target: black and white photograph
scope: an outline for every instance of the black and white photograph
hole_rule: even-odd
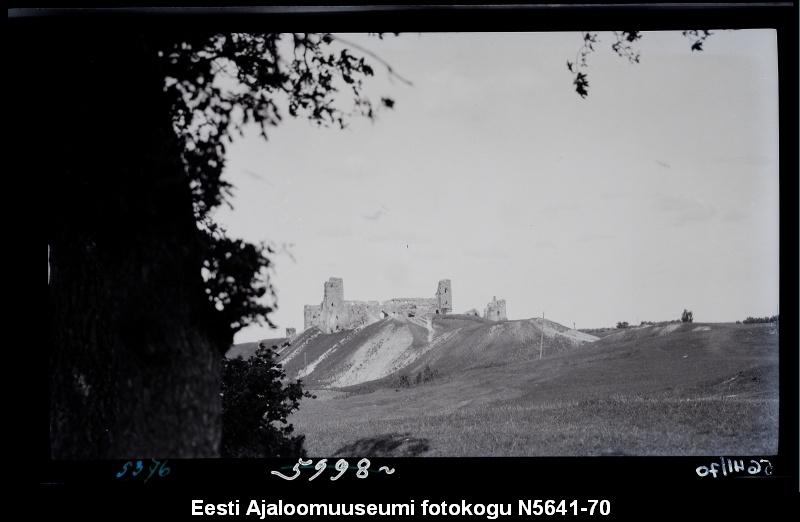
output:
[[[273,255],[276,310],[271,316],[279,330],[242,328],[228,357],[252,357],[259,343],[274,347],[286,375],[317,395],[290,417],[312,456],[501,456],[769,454],[777,452],[779,303],[778,126],[776,33],[770,29],[684,34],[678,32],[608,33],[453,33],[388,36],[332,35],[334,51],[369,49],[393,67],[375,64],[378,93],[389,93],[396,106],[368,121],[351,121],[345,130],[318,128],[298,119],[274,131],[265,145],[255,136],[231,147],[227,165],[235,190],[232,207],[216,214],[231,235],[291,245]],[[573,86],[582,74],[590,79],[586,91]],[[314,142],[315,154],[302,154]]]
[[[40,382],[49,390],[41,417],[47,454],[38,483],[98,482],[116,484],[200,481],[205,465],[235,470],[260,463],[263,484],[327,483],[344,474],[383,484],[427,482],[450,461],[458,468],[523,465],[559,469],[568,461],[643,469],[645,462],[666,463],[666,473],[690,482],[769,481],[776,472],[797,487],[797,425],[797,318],[795,284],[785,277],[796,269],[797,236],[785,244],[786,187],[796,199],[796,172],[786,172],[785,128],[781,118],[797,123],[796,98],[786,105],[782,75],[798,72],[779,68],[785,34],[770,25],[634,26],[630,17],[613,30],[581,11],[576,23],[500,25],[491,29],[368,32],[360,24],[306,23],[320,32],[294,32],[309,15],[276,9],[279,24],[255,8],[242,25],[197,24],[181,10],[159,15],[153,31],[146,10],[93,25],[84,14],[37,16],[23,10],[15,14],[15,131],[13,149],[37,176],[48,253],[46,339]],[[500,18],[544,16],[542,11],[519,9]],[[787,360],[786,336],[795,343]],[[789,249],[795,264],[781,262]]]

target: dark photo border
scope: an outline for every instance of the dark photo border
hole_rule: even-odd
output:
[[[688,457],[371,458],[366,478],[355,476],[359,459],[345,459],[351,467],[338,481],[329,480],[336,470],[328,470],[311,482],[314,468],[303,468],[295,480],[283,480],[272,471],[293,475],[296,460],[278,459],[252,460],[169,460],[169,474],[145,484],[116,480],[125,461],[53,461],[49,449],[49,400],[47,371],[47,350],[32,350],[31,388],[41,392],[32,406],[25,438],[33,443],[27,468],[35,493],[31,513],[152,516],[191,515],[191,500],[222,505],[239,500],[243,516],[248,503],[348,503],[355,504],[415,502],[418,515],[423,499],[433,503],[510,504],[514,515],[521,500],[578,501],[582,507],[589,499],[610,500],[611,516],[697,515],[721,518],[778,514],[782,505],[797,499],[800,483],[798,479],[798,281],[798,11],[796,2],[761,4],[671,4],[496,5],[477,7],[429,6],[357,6],[333,8],[292,7],[274,8],[168,8],[8,9],[11,54],[17,37],[68,25],[75,31],[88,30],[97,24],[166,32],[177,24],[203,31],[313,31],[346,32],[494,31],[660,30],[773,28],[777,30],[780,85],[780,308],[783,313],[780,336],[780,429],[778,455],[715,455]],[[769,459],[772,475],[743,473],[701,478],[695,469],[729,459]],[[19,324],[45,337],[41,324],[24,317]],[[45,245],[34,244],[31,264],[36,267]],[[21,109],[12,111],[11,132],[15,118],[37,117]],[[23,178],[24,194],[35,194],[35,185]],[[37,294],[33,306],[47,301],[46,295]],[[24,158],[15,158],[15,167],[24,167]],[[384,466],[395,472],[377,471]],[[25,82],[12,76],[10,82]]]

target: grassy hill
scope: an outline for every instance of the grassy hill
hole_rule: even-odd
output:
[[[300,410],[290,418],[299,433],[304,433],[311,457],[354,456],[516,456],[771,454],[777,451],[778,399],[778,335],[773,325],[698,324],[692,323],[626,329],[599,339],[579,336],[580,332],[540,319],[494,323],[458,317],[433,319],[433,341],[422,343],[426,329],[401,322],[377,323],[357,333],[340,333],[337,341],[361,342],[379,337],[382,329],[411,330],[406,349],[418,355],[402,369],[410,374],[427,365],[440,371],[437,378],[427,383],[408,387],[397,387],[397,371],[371,381],[318,394],[319,400],[304,400]],[[320,366],[318,383],[323,383],[346,365],[347,356],[342,342],[326,371]],[[544,346],[542,359],[538,358],[539,342]]]
[[[429,321],[390,317],[362,328],[324,335],[316,327],[306,330],[292,342],[290,346],[279,351],[279,361],[290,379],[302,379],[307,387],[353,391],[353,387],[363,388],[366,382],[372,388],[379,386],[390,386],[402,375],[415,375],[429,368],[443,375],[455,374],[474,367],[486,367],[538,358],[540,350],[546,356],[567,351],[597,339],[592,336],[575,331],[553,322],[540,319],[496,322],[469,315],[432,316]],[[245,347],[238,344],[229,353],[246,353]]]

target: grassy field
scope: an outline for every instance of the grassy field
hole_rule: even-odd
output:
[[[691,324],[664,330],[646,328],[624,331],[542,359],[480,365],[449,373],[442,366],[441,377],[429,383],[408,388],[395,388],[389,379],[375,385],[319,392],[320,400],[304,400],[299,411],[289,417],[298,432],[305,435],[309,457],[386,456],[454,457],[487,456],[589,456],[600,455],[677,456],[720,454],[771,454],[777,451],[778,413],[778,334],[769,325]]]
[[[746,399],[726,398],[684,399],[632,396],[614,396],[604,399],[521,405],[490,404],[462,408],[450,413],[402,416],[343,414],[340,408],[327,415],[320,412],[295,425],[307,436],[307,448],[311,457],[403,456],[461,457],[512,456],[679,455],[738,454],[762,454],[765,448],[775,446],[779,403],[774,399]]]

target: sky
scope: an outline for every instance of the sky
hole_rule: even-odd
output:
[[[225,176],[235,187],[232,210],[222,206],[214,216],[233,236],[277,246],[271,278],[277,294],[277,309],[269,316],[279,329],[251,326],[235,334],[236,343],[283,336],[285,327],[303,328],[303,305],[322,303],[324,282],[331,277],[344,278],[344,300],[381,300],[404,297],[434,297],[439,279],[451,279],[454,313],[483,309],[494,297],[506,300],[508,320],[542,317],[579,329],[679,319],[684,308],[693,311],[695,322],[729,322],[779,313],[778,102],[777,42],[774,30],[713,31],[700,52],[691,52],[691,41],[678,31],[644,32],[636,45],[641,61],[633,65],[612,50],[613,34],[601,32],[588,62],[589,96],[577,95],[566,62],[574,60],[582,44],[581,33],[426,33],[377,38],[358,34],[338,35],[380,57],[412,85],[392,77],[378,61],[366,54],[376,73],[365,82],[365,92],[374,99],[394,98],[395,109],[380,112],[376,121],[353,119],[345,130],[318,127],[305,120],[287,118],[263,140],[255,130],[229,147]]]

